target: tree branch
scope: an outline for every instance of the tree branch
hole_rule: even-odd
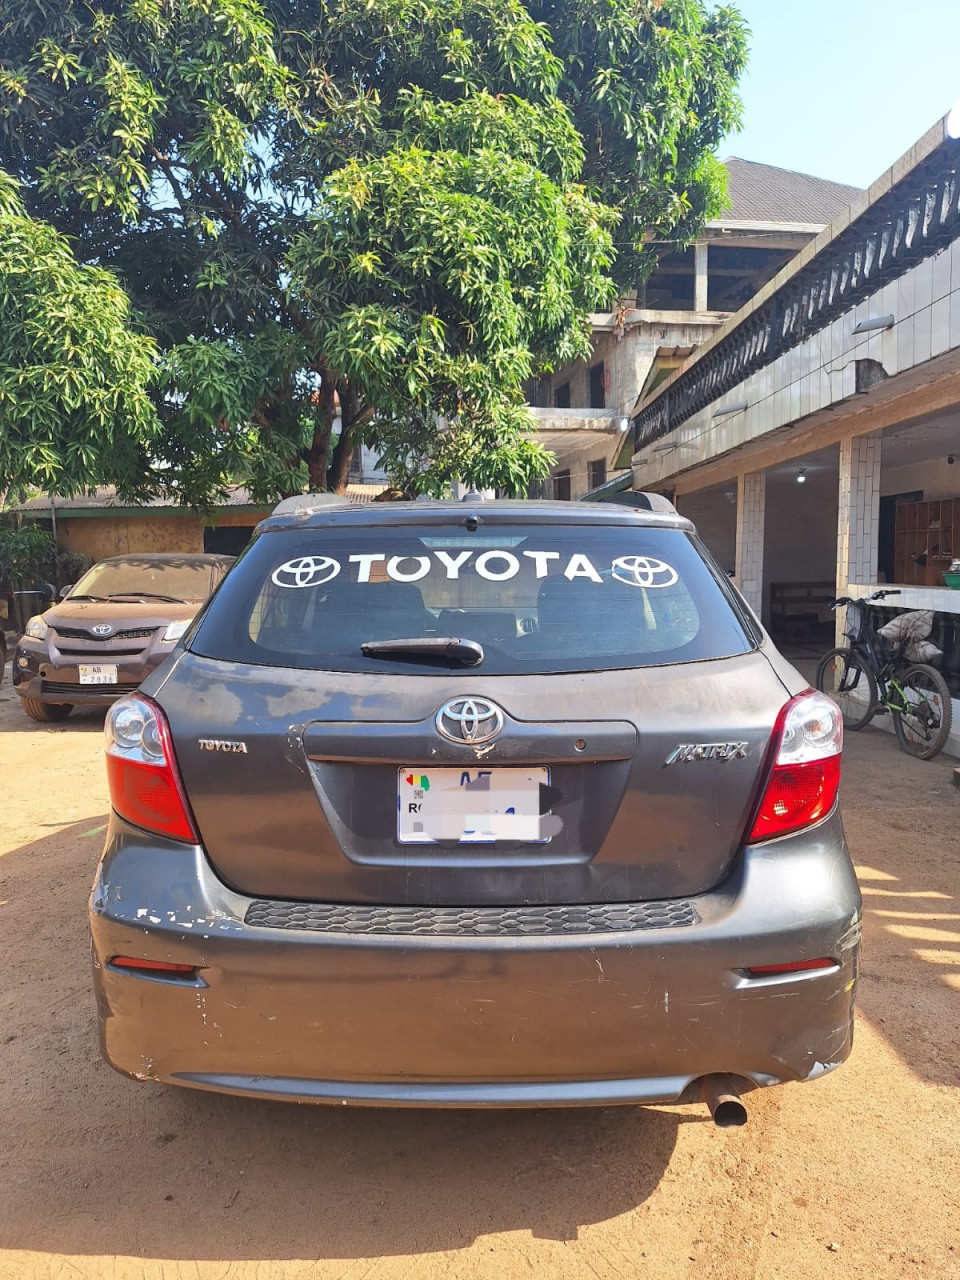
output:
[[[169,156],[162,153],[155,147],[151,147],[151,152],[159,165],[168,183],[173,191],[185,221],[189,220],[192,212],[181,183],[175,174]]]

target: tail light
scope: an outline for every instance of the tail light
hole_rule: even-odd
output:
[[[808,690],[789,701],[779,715],[772,742],[773,764],[757,808],[748,841],[754,843],[794,832],[822,820],[833,808],[839,788],[843,731],[841,714],[835,703],[824,694]]]
[[[108,711],[105,724],[107,769],[112,806],[119,815],[135,825],[179,841],[196,844],[199,838],[178,771],[168,724],[160,708],[145,696],[138,695],[115,702]]]

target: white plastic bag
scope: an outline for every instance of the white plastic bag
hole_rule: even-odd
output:
[[[902,648],[903,656],[908,660],[914,662],[930,662],[942,657],[942,651],[935,645],[927,640],[933,625],[934,614],[932,610],[920,610],[910,612],[897,616],[878,630],[878,634],[888,641]]]

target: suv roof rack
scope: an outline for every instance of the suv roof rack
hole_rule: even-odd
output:
[[[333,493],[325,492],[298,495],[281,500],[274,508],[271,514],[275,516],[281,515],[304,516],[312,514],[324,508],[343,507],[353,505],[347,497]]]

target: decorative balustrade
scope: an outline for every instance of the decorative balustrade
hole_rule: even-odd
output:
[[[933,256],[960,236],[960,141],[947,140],[816,254],[762,304],[638,412],[633,419],[635,450],[640,450],[669,433],[752,375],[836,320],[861,301],[926,258]]]

